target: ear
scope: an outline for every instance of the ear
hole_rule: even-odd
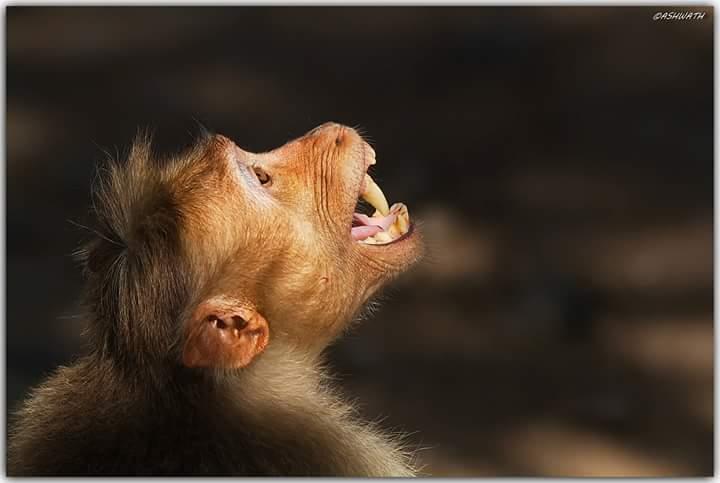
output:
[[[267,346],[269,338],[269,327],[266,319],[249,304],[228,297],[214,297],[203,302],[197,307],[186,328],[182,360],[183,364],[188,367],[241,368],[251,363]]]

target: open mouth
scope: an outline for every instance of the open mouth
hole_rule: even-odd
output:
[[[353,215],[351,233],[353,240],[360,243],[375,245],[386,245],[400,240],[411,231],[411,225],[408,210],[404,203],[395,203],[389,207],[386,197],[380,188],[369,175],[365,174],[361,187],[360,198],[372,206],[375,210],[372,216],[356,212]],[[373,159],[370,164],[375,164]]]

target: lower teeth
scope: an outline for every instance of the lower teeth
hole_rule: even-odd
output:
[[[408,232],[409,226],[409,213],[407,207],[402,203],[395,203],[390,207],[389,212],[392,213],[397,213],[397,217],[394,223],[389,227],[387,231],[382,231],[377,233],[373,236],[361,240],[362,243],[375,244],[383,244],[391,242]],[[372,217],[379,217],[383,216],[380,212],[376,210]]]

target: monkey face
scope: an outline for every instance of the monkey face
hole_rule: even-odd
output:
[[[204,272],[217,274],[209,281],[208,295],[234,298],[255,309],[266,318],[274,334],[320,348],[336,336],[381,285],[406,269],[421,257],[422,246],[419,234],[410,220],[407,208],[401,202],[389,206],[381,190],[366,172],[375,162],[375,152],[354,129],[328,122],[277,149],[259,154],[247,152],[225,137],[216,136],[206,162],[203,194],[187,202],[192,237],[187,246],[191,257],[201,261],[208,254],[216,254],[204,261]],[[376,209],[372,217],[354,212],[359,199],[364,199]]]
[[[312,259],[323,264],[338,264],[345,268],[359,256],[357,271],[366,279],[384,279],[404,270],[416,259],[419,248],[418,238],[410,221],[407,207],[400,202],[389,207],[384,194],[367,173],[368,168],[376,163],[374,150],[354,129],[334,123],[326,123],[312,130],[304,136],[270,152],[252,155],[236,147],[239,169],[252,171],[259,183],[250,183],[249,190],[261,192],[257,196],[262,199],[272,199],[276,205],[268,210],[269,217],[283,221],[294,233],[298,247],[310,241]],[[356,205],[361,198],[376,210],[372,216],[355,213]]]

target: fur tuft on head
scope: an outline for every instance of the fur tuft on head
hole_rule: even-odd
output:
[[[92,214],[95,221],[92,232],[96,235],[77,252],[87,281],[85,302],[93,316],[90,331],[94,347],[99,348],[108,356],[131,360],[135,356],[152,363],[169,356],[176,337],[173,325],[181,315],[193,284],[181,253],[180,233],[184,220],[180,206],[184,195],[196,188],[189,165],[204,157],[211,135],[205,131],[189,153],[163,159],[155,156],[152,151],[152,137],[146,130],[136,136],[125,162],[109,158],[99,169],[92,193]]]

